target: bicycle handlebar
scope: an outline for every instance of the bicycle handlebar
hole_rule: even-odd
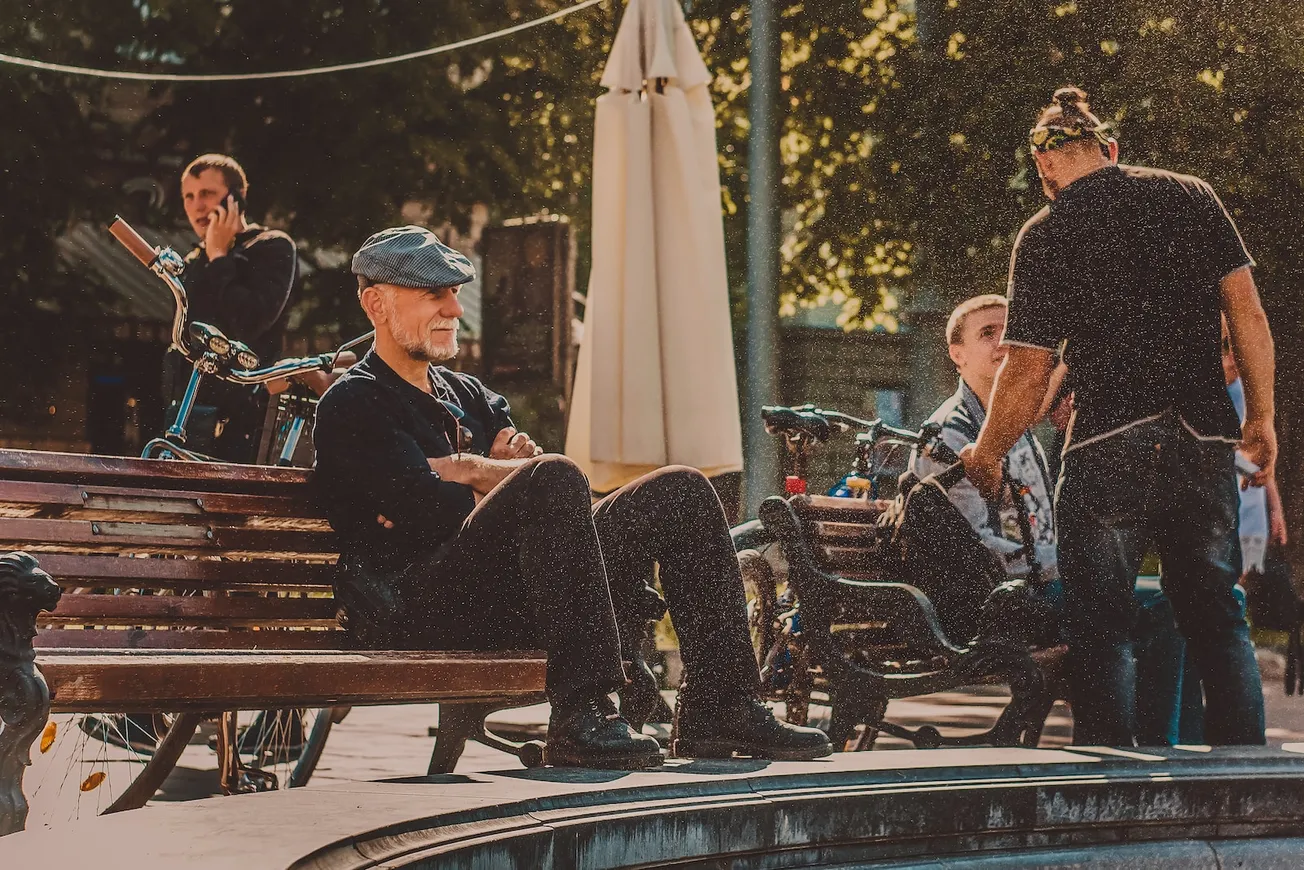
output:
[[[874,441],[889,439],[913,445],[923,445],[935,439],[941,430],[941,425],[934,423],[927,423],[917,432],[888,425],[879,420],[875,420],[867,427],[867,431],[856,436],[857,442]]]
[[[184,269],[184,260],[169,248],[154,248],[144,239],[119,215],[114,220],[107,229],[127,250],[168,285],[174,297],[175,311],[172,329],[172,345],[188,359],[193,359],[186,326],[188,307],[188,295],[178,276]]]
[[[153,247],[120,216],[116,216],[107,229],[127,250],[168,285],[173,294],[176,305],[172,334],[172,344],[188,360],[193,362],[197,359],[187,332],[188,294],[178,277],[184,268],[184,260],[171,249]],[[213,373],[215,377],[239,384],[254,385],[315,371],[332,371],[343,353],[373,337],[373,331],[348,342],[333,352],[310,357],[284,359],[266,367],[250,370],[233,369]]]
[[[148,268],[153,268],[154,264],[158,257],[158,251],[143,238],[124,220],[119,216],[115,216],[114,220],[108,227],[108,231],[131,253],[144,265]]]
[[[291,377],[313,371],[329,371],[333,369],[335,353],[324,353],[313,357],[291,358],[281,360],[269,366],[251,370],[243,370],[233,369],[220,375],[224,379],[238,384],[251,385],[261,384],[273,380]]]
[[[855,440],[859,443],[872,442],[890,439],[909,444],[924,444],[934,439],[940,429],[936,424],[927,424],[918,432],[890,426],[880,419],[868,420],[806,404],[799,406],[763,406],[760,412],[768,433],[800,438],[805,437],[822,443],[828,441],[833,434],[859,430]]]

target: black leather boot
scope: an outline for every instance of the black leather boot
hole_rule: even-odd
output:
[[[695,703],[693,699],[681,700],[676,709],[671,741],[671,755],[677,758],[728,758],[737,755],[780,760],[810,760],[832,754],[833,748],[826,734],[817,728],[798,726],[776,720],[768,708],[759,699],[748,697],[725,702]]]
[[[601,769],[636,770],[662,764],[663,758],[659,744],[655,738],[637,733],[616,711],[615,704],[605,695],[592,699],[555,704],[550,718],[545,753],[545,763],[555,766],[568,766]]]

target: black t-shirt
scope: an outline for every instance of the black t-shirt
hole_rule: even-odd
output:
[[[1148,168],[1119,166],[1099,170],[1071,184],[1023,227],[1015,244],[1009,275],[1009,313],[1004,342],[1055,350],[1065,341],[1065,360],[1073,375],[1075,410],[1068,450],[1173,409],[1199,437],[1238,440],[1241,428],[1225,387],[1220,350],[1221,280],[1230,273],[1253,263],[1229,215],[1209,184],[1197,178]]]

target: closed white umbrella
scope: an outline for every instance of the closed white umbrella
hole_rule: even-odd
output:
[[[588,474],[595,491],[609,491],[665,464],[689,464],[710,476],[742,469],[742,444],[729,308],[714,114],[708,88],[711,78],[676,0],[629,0],[601,83],[609,91],[597,100],[593,180],[592,263],[583,333],[565,450]]]

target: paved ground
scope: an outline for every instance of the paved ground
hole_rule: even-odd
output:
[[[843,866],[841,856],[857,861],[914,854],[922,830],[937,835],[928,845],[927,868],[971,866],[975,850],[1074,844],[1060,851],[1021,858],[1017,866],[1177,867],[1216,870],[1229,867],[1296,868],[1304,839],[1304,742],[1277,749],[1184,747],[1161,750],[980,748],[842,753],[812,762],[676,760],[646,772],[521,768],[368,782],[320,780],[313,787],[239,797],[162,803],[141,810],[0,838],[0,867],[120,866],[146,870],[192,867],[207,870],[249,870],[256,867],[314,867],[399,866],[418,857],[446,856],[460,866],[494,867],[661,866],[728,850],[751,856],[783,854],[783,866]],[[374,756],[349,759],[360,771],[379,772]]]
[[[433,742],[427,730],[438,722],[438,705],[354,708],[332,733],[310,788],[340,787],[347,784],[424,774]],[[136,767],[125,753],[104,749],[102,742],[81,736],[68,717],[60,723],[61,733],[76,732],[75,740],[62,737],[47,757],[34,752],[36,764],[28,775],[26,791],[32,803],[31,828],[59,824],[96,814],[129,781]],[[891,702],[888,719],[910,726],[933,722],[947,734],[988,727],[1002,708],[1006,696],[992,689],[948,693]],[[214,752],[202,743],[189,746],[177,769],[156,798],[156,802],[186,801],[219,794]],[[1304,698],[1283,696],[1279,681],[1265,687],[1270,745],[1304,741]],[[549,713],[546,704],[499,713],[494,719],[502,731],[520,740],[542,734]],[[520,764],[513,757],[471,742],[457,769],[459,773],[518,769]],[[1071,720],[1067,709],[1059,703],[1048,722],[1041,745],[1050,749],[1067,745],[1071,736]],[[83,794],[75,787],[98,770],[108,770],[108,779],[103,785]],[[908,743],[884,736],[876,745],[876,750],[909,749]],[[827,715],[827,711],[815,706],[812,716]]]

